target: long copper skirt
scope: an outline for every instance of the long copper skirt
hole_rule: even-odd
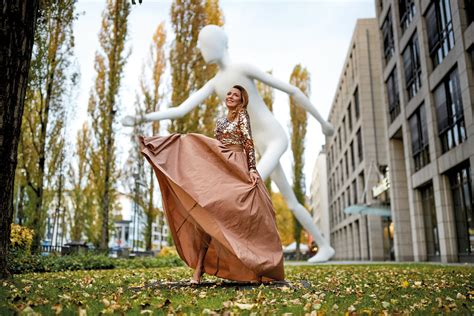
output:
[[[284,280],[282,245],[277,231],[274,208],[263,181],[259,180],[254,186],[251,181],[245,153],[240,145],[224,145],[217,140],[200,134],[174,134],[167,136],[139,137],[141,151],[153,168],[157,177],[162,195],[163,206],[170,230],[179,255],[189,267],[196,268],[200,248],[210,238],[204,262],[205,273],[227,279],[239,281],[261,281]]]

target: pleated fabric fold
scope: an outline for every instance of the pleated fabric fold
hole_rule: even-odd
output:
[[[261,281],[284,280],[283,256],[281,243],[276,226],[275,212],[263,181],[259,180],[254,186],[251,182],[245,153],[240,145],[225,145],[214,139],[197,133],[181,134],[175,133],[168,136],[139,136],[141,151],[153,168],[159,183],[162,195],[164,211],[178,254],[189,267],[196,268],[200,248],[207,241],[206,234],[211,237],[204,261],[204,271],[208,274],[235,281]]]

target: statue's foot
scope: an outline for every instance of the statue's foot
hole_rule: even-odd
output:
[[[322,247],[319,249],[317,254],[310,258],[308,260],[309,263],[316,263],[325,262],[329,260],[334,256],[335,252],[335,251],[332,247],[328,245],[329,246]]]

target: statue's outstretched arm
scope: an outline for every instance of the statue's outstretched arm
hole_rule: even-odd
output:
[[[201,104],[214,92],[214,79],[211,79],[201,88],[197,91],[191,94],[180,106],[168,108],[157,112],[148,113],[141,117],[127,116],[122,119],[122,124],[126,126],[132,126],[135,124],[145,122],[158,121],[168,119],[173,119],[180,118],[189,113],[192,109]]]
[[[256,80],[260,81],[267,85],[275,88],[288,94],[292,97],[296,104],[304,109],[309,113],[321,124],[324,134],[331,137],[334,133],[334,127],[324,119],[313,105],[307,96],[298,88],[288,83],[276,78],[269,74],[261,70],[254,66],[247,64],[243,66],[245,74],[249,77]]]

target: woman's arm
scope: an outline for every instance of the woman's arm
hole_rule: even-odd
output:
[[[189,113],[192,109],[201,104],[214,92],[214,79],[211,79],[200,89],[188,97],[181,105],[163,110],[146,114],[143,116],[127,116],[122,119],[122,124],[126,126],[131,126],[145,122],[158,121],[166,119],[173,119],[180,118]]]
[[[238,121],[239,127],[242,133],[242,137],[243,137],[242,141],[245,152],[247,156],[248,167],[250,172],[257,172],[256,168],[256,164],[255,151],[252,136],[250,123],[250,119],[248,113],[245,108],[239,111],[238,117]]]

